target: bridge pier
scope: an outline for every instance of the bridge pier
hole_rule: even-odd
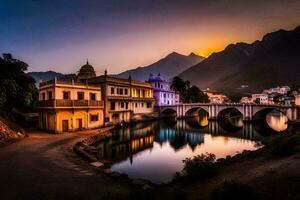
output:
[[[243,117],[243,121],[252,121],[253,113],[253,109],[252,105],[244,104],[243,107],[243,113],[242,111]]]
[[[218,106],[219,105],[213,104],[208,107],[209,111],[208,114],[209,112],[209,120],[217,120],[218,110]]]

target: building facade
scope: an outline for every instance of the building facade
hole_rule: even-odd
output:
[[[105,74],[88,80],[90,83],[100,85],[102,93],[102,98],[104,102],[104,119],[105,124],[110,123],[117,124],[121,122],[130,122],[132,119],[137,120],[148,114],[153,113],[154,109],[154,105],[153,90],[151,84],[145,82],[141,82],[135,81],[130,78],[126,79],[118,78],[111,76],[107,75],[107,71]]]
[[[66,132],[99,127],[103,125],[103,102],[101,99],[101,91],[99,87],[71,81],[60,81],[55,78],[54,80],[43,82],[39,84],[39,99],[38,103],[39,111],[39,127],[42,129],[48,130],[52,132]]]
[[[262,104],[268,104],[269,100],[268,94],[260,93],[258,94],[252,94],[252,99],[251,97],[252,102]]]
[[[154,93],[154,97],[156,101],[156,106],[171,105],[175,105],[180,103],[180,99],[179,94],[178,94],[174,91],[170,89],[170,85],[168,81],[166,80],[159,74],[157,76],[153,76],[153,74],[150,74],[148,81],[152,86]]]

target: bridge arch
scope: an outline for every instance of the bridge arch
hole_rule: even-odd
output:
[[[280,108],[274,107],[260,107],[255,109],[254,109],[253,113],[252,120],[257,120],[266,119],[266,117],[269,113],[273,111],[277,111],[284,114],[285,115],[286,115]]]
[[[226,108],[222,108],[218,111],[217,115],[217,119],[218,119],[230,116],[230,114],[241,115],[243,118],[244,112],[243,114],[243,110],[241,110],[237,107],[224,107]]]
[[[196,106],[198,107],[194,107],[188,108],[185,112],[185,116],[198,116],[198,114],[200,111],[208,115],[206,116],[209,116],[209,111],[206,109],[202,107]]]
[[[176,109],[175,108],[171,108],[167,107],[168,108],[163,108],[165,109],[161,110],[160,114],[163,116],[177,116],[178,114]]]

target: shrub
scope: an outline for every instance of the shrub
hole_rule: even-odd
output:
[[[208,154],[203,154],[196,156],[193,159],[189,158],[185,158],[187,159],[183,160],[184,166],[183,171],[182,169],[181,173],[177,173],[177,175],[194,178],[200,179],[198,178],[206,178],[211,176],[216,172],[216,168],[215,163],[216,158],[214,154],[210,154],[206,153]]]
[[[252,189],[247,185],[234,180],[225,180],[214,189],[211,194],[210,197],[211,200],[220,200],[237,199],[250,200],[255,199],[255,195],[256,196]]]

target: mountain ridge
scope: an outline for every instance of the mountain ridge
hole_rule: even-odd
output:
[[[257,91],[267,87],[277,86],[279,84],[300,84],[300,67],[296,67],[300,65],[299,53],[300,51],[300,25],[294,29],[289,31],[283,30],[282,29],[271,33],[265,34],[261,40],[258,40],[250,44],[244,43],[229,44],[223,51],[214,53],[202,62],[193,66],[190,68],[179,74],[180,77],[187,80],[203,89],[208,87],[214,89],[226,92],[234,92],[241,91],[241,85],[248,85],[243,92]]]
[[[163,58],[147,66],[142,67],[138,67],[134,69],[128,70],[116,75],[116,77],[123,78],[128,78],[130,75],[134,80],[143,81],[144,81],[148,79],[150,73],[160,73],[164,75],[169,78],[171,78],[175,76],[179,73],[183,71],[191,66],[204,60],[205,58],[192,53],[188,56],[180,54],[176,52],[172,52]]]

